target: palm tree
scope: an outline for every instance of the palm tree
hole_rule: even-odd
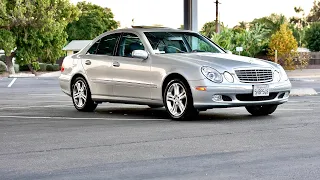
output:
[[[264,17],[256,19],[255,19],[251,22],[251,26],[255,27],[255,24],[261,24],[264,28],[269,30],[269,34],[270,36],[280,29],[280,26],[288,22],[287,18],[282,14],[276,14],[274,13],[269,16]]]

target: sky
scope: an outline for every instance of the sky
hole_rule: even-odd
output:
[[[160,24],[167,27],[178,28],[183,24],[183,0],[85,0],[88,2],[110,8],[114,14],[115,20],[120,22],[122,28],[127,27],[131,27],[133,18],[135,25],[149,25]],[[219,0],[221,4],[219,5],[220,19],[223,23],[229,27],[232,27],[236,25],[241,21],[251,21],[255,18],[271,15],[269,14],[273,13],[283,14],[287,17],[295,16],[294,7],[302,7],[305,11],[308,14],[313,5],[313,0]],[[198,28],[200,30],[204,23],[215,20],[215,0],[198,0]],[[72,3],[76,3],[82,0],[71,0]]]

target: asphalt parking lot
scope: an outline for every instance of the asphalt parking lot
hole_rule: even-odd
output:
[[[114,104],[105,104],[99,105],[95,113],[82,113],[75,111],[70,98],[62,93],[56,78],[19,78],[8,88],[13,79],[7,78],[0,78],[0,171],[1,179],[132,179],[320,179],[320,96],[291,97],[289,102],[280,106],[273,115],[265,117],[251,117],[244,108],[216,109],[202,112],[197,120],[182,122],[169,120],[163,108],[151,109],[145,106]],[[311,87],[320,93],[320,80],[292,81],[294,87]]]

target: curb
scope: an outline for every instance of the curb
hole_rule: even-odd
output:
[[[307,96],[309,95],[310,96],[319,94],[312,88],[294,88],[296,89],[291,89],[290,96]]]
[[[319,79],[320,77],[320,76],[293,76],[289,77],[289,79]]]
[[[35,75],[33,74],[15,74],[13,75],[9,75],[8,78],[24,78],[35,77]]]
[[[318,81],[316,79],[306,78],[289,78],[290,81],[302,81],[309,82],[313,82]]]

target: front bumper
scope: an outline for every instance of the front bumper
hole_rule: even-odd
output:
[[[253,83],[214,83],[206,79],[196,81],[189,81],[192,92],[194,104],[194,107],[198,109],[206,109],[215,108],[234,107],[255,105],[280,104],[284,103],[288,101],[289,95],[291,88],[291,84],[289,80],[281,82],[273,83],[263,83],[269,85],[270,97],[265,97],[257,98],[253,97]],[[224,98],[220,101],[212,101],[213,95],[222,95]],[[199,91],[195,89],[199,86],[206,87],[206,91]]]

